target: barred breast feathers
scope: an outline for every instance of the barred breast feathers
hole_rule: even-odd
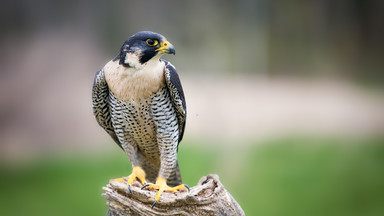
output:
[[[163,61],[159,61],[159,59],[152,59],[146,63],[140,68],[131,67],[129,68],[120,65],[118,61],[114,61],[112,60],[104,66],[105,77],[109,88],[117,98],[122,100],[129,101],[133,100],[138,101],[149,97],[152,95],[165,85],[164,76],[164,69],[165,65]]]

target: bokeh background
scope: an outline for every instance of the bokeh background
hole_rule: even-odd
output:
[[[185,135],[179,149],[179,158],[183,181],[193,187],[202,176],[212,173],[218,173],[222,182],[244,209],[247,215],[384,215],[384,90],[384,1],[375,0],[322,0],[304,1],[260,0],[130,1],[75,0],[60,1],[38,0],[1,1],[0,14],[0,205],[1,215],[104,215],[106,211],[105,199],[101,197],[102,189],[109,179],[129,175],[131,168],[126,156],[97,124],[92,115],[91,88],[95,72],[116,55],[123,41],[141,29],[155,31],[166,36],[176,47],[177,56],[163,56],[176,66],[183,84],[188,106],[188,117]]]

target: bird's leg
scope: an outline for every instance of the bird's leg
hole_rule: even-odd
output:
[[[128,182],[127,183],[129,191],[131,192],[131,184],[132,186],[134,180],[138,179],[143,183],[141,184],[146,185],[146,174],[145,172],[139,165],[142,157],[137,148],[137,146],[134,140],[129,136],[125,138],[129,141],[125,141],[121,144],[129,159],[131,164],[133,165],[132,173],[126,178],[128,178]],[[117,179],[112,179],[115,181],[123,182],[123,178],[119,178]]]
[[[177,118],[176,114],[169,114],[164,118],[160,118],[154,121],[158,124],[157,135],[157,142],[159,147],[160,153],[160,167],[157,179],[155,184],[149,184],[147,187],[150,189],[157,189],[158,192],[152,205],[152,209],[157,202],[158,202],[163,191],[167,191],[174,192],[178,190],[185,189],[189,189],[183,184],[175,187],[171,187],[167,185],[167,180],[175,170],[177,166],[177,154],[178,138],[177,133],[175,136],[175,130],[178,134],[178,124],[174,124],[174,126],[169,126],[169,121],[173,122],[177,122]],[[164,128],[165,124],[168,126]]]
[[[189,192],[189,186],[183,184],[173,187],[168,186],[166,183],[166,179],[162,178],[163,177],[158,177],[155,184],[150,183],[150,184],[144,186],[143,188],[146,188],[159,190],[155,198],[155,200],[153,204],[152,203],[152,208],[153,208],[155,204],[159,201],[161,194],[165,191],[171,192],[175,192],[181,190],[188,190]]]

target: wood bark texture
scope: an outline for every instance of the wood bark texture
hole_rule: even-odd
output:
[[[224,187],[219,180],[219,176],[212,174],[209,175],[202,177],[196,186],[189,189],[191,191],[165,192],[161,195],[160,199],[152,209],[151,206],[158,191],[156,190],[141,189],[142,185],[138,180],[134,182],[131,188],[132,193],[130,193],[127,184],[111,180],[103,189],[105,192],[102,196],[108,200],[106,205],[109,207],[108,216],[125,216],[148,215],[245,215],[241,207]]]

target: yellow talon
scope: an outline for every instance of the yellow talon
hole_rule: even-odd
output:
[[[163,191],[174,192],[178,191],[179,190],[186,190],[186,188],[189,192],[189,188],[187,185],[183,184],[173,187],[168,186],[165,179],[161,177],[158,177],[155,184],[150,184],[146,186],[150,189],[155,189],[159,190],[155,198],[155,200],[153,204],[152,203],[152,208],[153,208],[155,204],[159,201],[160,197],[163,192]]]
[[[140,167],[139,166],[135,166],[134,168],[133,166],[132,174],[128,176],[128,180],[127,184],[130,185],[132,185],[133,181],[137,178],[143,183],[141,184],[146,184],[146,180],[145,179],[146,175],[144,170]]]
[[[112,181],[117,181],[123,183],[124,182],[123,178],[115,178],[117,179],[112,179]]]
[[[181,190],[188,190],[189,192],[189,186],[185,185],[186,184],[182,184],[174,187],[169,187],[168,185],[166,191],[173,192],[175,192]]]
[[[131,175],[127,176],[128,180],[127,184],[130,192],[131,192],[131,186],[136,178],[140,180],[144,186],[146,183],[146,178],[145,180],[146,175],[144,170],[140,167],[138,166],[134,166]],[[119,178],[115,179],[111,179],[114,181],[118,181],[124,183],[123,178]]]

